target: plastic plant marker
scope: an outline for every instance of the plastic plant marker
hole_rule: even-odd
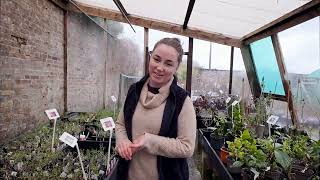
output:
[[[112,94],[111,99],[113,102],[113,116],[115,119],[115,114],[116,104],[116,100],[117,100],[115,96],[113,96]]]
[[[53,131],[52,144],[52,149],[51,147],[53,153],[54,151],[54,146],[55,132],[57,119],[54,119],[54,126]]]
[[[56,109],[48,109],[50,110],[45,110],[45,112],[47,116],[49,119],[50,120],[54,120],[53,136],[52,139],[52,146],[51,148],[53,153],[54,151],[54,142],[55,136],[56,122],[57,120],[60,116]]]
[[[112,95],[111,98],[114,103],[116,102],[116,97]]]
[[[231,113],[232,127],[234,127],[233,119],[233,109],[235,105],[239,103],[240,102],[236,100],[232,102],[231,107],[231,111],[232,113]]]
[[[274,115],[272,115],[268,118],[267,122],[268,124],[275,125],[279,119],[279,117]]]
[[[86,180],[87,180],[86,174],[84,168],[83,163],[81,157],[80,151],[77,143],[76,142],[76,147],[78,154],[79,160],[80,162],[83,175],[83,178]]]
[[[108,118],[100,119],[100,120],[102,127],[104,130],[105,131],[110,131],[109,138],[108,156],[107,157],[107,169],[109,168],[110,164],[109,165],[110,161],[110,156],[111,144],[111,140],[114,127],[115,129],[115,124],[112,118],[113,117],[106,117]]]
[[[269,137],[271,137],[271,125],[275,125],[279,119],[279,117],[274,115],[272,115],[268,118],[267,123],[268,123]]]
[[[78,153],[79,160],[80,162],[83,175],[83,178],[86,180],[87,180],[86,173],[85,174],[83,163],[81,157],[81,155],[77,142],[79,140],[70,134],[66,132],[65,132],[60,136],[59,140],[65,143],[74,149],[75,145]]]
[[[232,106],[234,106],[240,102],[236,100],[234,102],[233,100]]]
[[[250,171],[254,173],[254,180],[256,180],[259,176],[260,174],[255,168],[251,168]]]

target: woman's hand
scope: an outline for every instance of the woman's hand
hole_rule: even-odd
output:
[[[132,149],[134,153],[142,149],[144,146],[146,142],[146,135],[144,134],[142,135],[141,135],[136,139],[134,140],[132,145],[130,146]]]
[[[131,148],[132,144],[132,142],[128,140],[129,141],[124,141],[119,143],[117,146],[117,148],[116,148],[118,152],[121,157],[127,160],[131,160],[132,158],[133,153],[132,152]]]

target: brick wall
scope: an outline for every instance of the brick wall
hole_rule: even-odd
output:
[[[63,60],[64,52],[63,45],[64,41],[63,36],[64,20],[63,11],[48,0],[0,0],[1,11],[0,30],[0,144],[9,140],[48,121],[43,111],[50,108],[56,108],[61,115],[64,111],[64,65]],[[143,68],[143,59],[142,50],[138,49],[137,43],[143,43],[124,38],[112,38],[103,31],[83,14],[69,12],[67,23],[68,30],[67,55],[67,110],[75,112],[89,112],[96,111],[105,107],[112,108],[111,95],[117,96],[120,72],[130,75],[142,74]],[[93,18],[102,25],[106,25],[105,21],[100,18]]]
[[[63,70],[63,11],[48,1],[44,0],[0,0],[1,13],[0,26],[0,135],[0,144],[8,138],[14,137],[26,131],[34,128],[38,125],[48,120],[44,115],[44,110],[50,108],[57,108],[60,113],[64,112],[63,87],[64,77]]]
[[[105,80],[106,72],[106,51],[107,37],[102,29],[100,28],[84,15],[77,13],[69,13],[68,22],[68,88],[67,97],[68,111],[79,112],[93,112],[102,109],[104,106]],[[100,18],[94,18],[102,25],[104,24],[104,20]]]

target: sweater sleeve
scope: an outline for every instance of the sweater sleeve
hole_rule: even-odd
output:
[[[128,138],[127,133],[125,127],[123,111],[122,109],[119,113],[117,120],[115,123],[116,125],[115,129],[116,139],[116,144],[117,144],[122,141],[131,141]]]
[[[165,156],[171,158],[182,158],[191,157],[193,154],[195,145],[196,133],[196,117],[193,105],[189,96],[185,100],[184,104],[178,118],[178,131],[177,138],[170,138],[156,135],[148,133],[145,134],[146,137],[144,146],[147,152],[154,155],[158,155]]]

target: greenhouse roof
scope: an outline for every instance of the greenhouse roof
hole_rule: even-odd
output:
[[[112,20],[125,22],[144,27],[201,39],[237,47],[241,47],[241,42],[259,34],[265,34],[270,35],[266,32],[274,33],[295,25],[319,15],[319,0],[224,0],[192,0],[188,1],[184,0],[117,0],[75,0],[76,4],[80,7],[81,10],[89,15],[102,17]],[[122,7],[122,13],[127,15],[127,18],[122,15],[120,10]]]

